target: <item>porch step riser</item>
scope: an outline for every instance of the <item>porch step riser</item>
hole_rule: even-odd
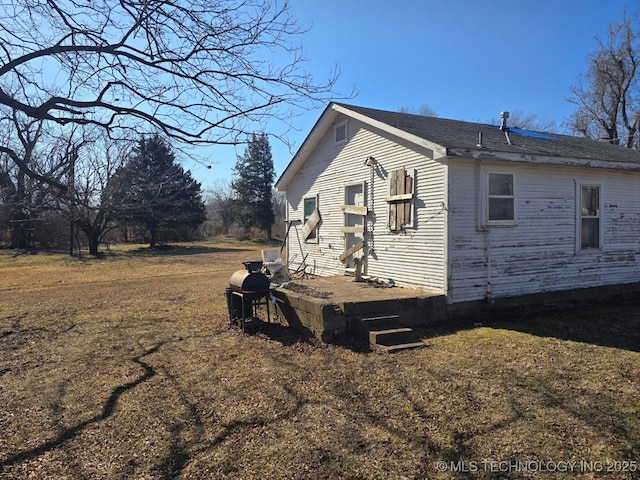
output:
[[[396,329],[376,331],[369,331],[369,342],[373,345],[393,345],[405,343],[414,343],[420,341],[416,334],[412,329],[404,328],[396,328]]]
[[[385,315],[387,316],[363,317],[356,317],[356,319],[353,323],[353,329],[357,332],[367,335],[369,331],[380,330],[384,330],[396,328],[400,327],[400,320],[398,315]]]
[[[375,349],[389,353],[393,353],[405,350],[421,348],[425,347],[425,344],[422,342],[415,342],[413,343],[402,344],[389,346],[379,345],[374,347]]]
[[[413,329],[402,325],[399,315],[391,314],[393,315],[381,315],[365,317],[356,317],[352,324],[352,331],[362,338],[367,338],[372,349],[385,351],[390,353],[411,348],[418,348],[424,345]]]

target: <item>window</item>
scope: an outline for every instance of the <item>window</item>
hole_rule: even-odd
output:
[[[390,231],[397,232],[414,227],[414,202],[415,180],[415,170],[402,168],[389,173],[389,189],[390,195],[384,198],[389,205],[388,218],[388,226]]]
[[[347,134],[347,124],[348,123],[344,122],[335,126],[335,127],[334,131],[335,135],[334,139],[336,144],[346,142]]]
[[[513,225],[515,222],[515,206],[514,183],[514,175],[510,173],[495,173],[487,172],[487,192],[486,215],[486,224],[491,225]]]
[[[600,186],[596,185],[580,185],[580,228],[579,232],[580,244],[580,249],[600,249]]]
[[[304,212],[303,235],[305,241],[317,241],[317,236],[318,224],[320,220],[317,208],[317,196],[312,197],[308,197],[304,199]]]

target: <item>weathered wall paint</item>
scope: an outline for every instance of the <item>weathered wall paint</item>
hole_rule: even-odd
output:
[[[306,254],[306,272],[323,276],[344,274],[345,264],[338,259],[345,250],[344,214],[340,207],[345,203],[346,186],[364,182],[369,214],[367,225],[368,256],[366,274],[392,280],[401,285],[419,287],[447,294],[448,303],[482,300],[489,294],[496,298],[607,285],[640,282],[640,174],[606,169],[468,159],[457,157],[433,159],[433,153],[354,120],[347,119],[347,143],[335,144],[331,127],[289,185],[287,191],[289,220],[303,220],[303,198],[317,195],[321,221],[317,242],[304,242],[294,226],[288,237],[288,254],[291,269],[295,270]],[[513,172],[515,181],[516,226],[486,227],[481,225],[481,186],[486,170]],[[602,249],[582,251],[577,247],[577,213],[576,185],[581,183],[601,185]],[[388,217],[389,173],[402,167],[415,170],[415,226],[399,233],[389,232]],[[363,164],[370,155],[377,160],[374,170]],[[336,123],[345,122],[345,117],[337,117]]]
[[[343,274],[345,269],[339,257],[345,250],[344,234],[339,229],[344,226],[344,215],[340,207],[345,203],[345,188],[349,185],[365,182],[367,203],[370,210],[367,226],[367,237],[368,248],[366,274],[395,281],[399,285],[413,286],[443,292],[446,286],[446,168],[443,162],[432,159],[432,152],[409,143],[390,138],[386,133],[373,129],[353,119],[349,119],[347,127],[347,143],[337,144],[333,143],[333,128],[330,129],[287,188],[288,210],[289,220],[303,220],[303,198],[318,195],[318,207],[322,218],[317,243],[299,241],[293,226],[288,239],[288,256],[291,269],[295,270],[306,254],[307,272],[324,276]],[[383,198],[389,195],[389,172],[402,168],[415,169],[415,227],[399,233],[390,232],[388,226],[388,204]],[[370,155],[377,160],[373,171],[363,163]],[[339,117],[335,123],[345,121]]]
[[[640,282],[640,174],[610,170],[492,162],[480,162],[476,160],[451,159],[449,167],[449,241],[450,267],[448,293],[450,302],[461,302],[486,298],[489,280],[493,298],[607,285]],[[481,227],[479,203],[481,195],[480,185],[485,169],[497,169],[515,173],[515,194],[517,225],[507,227]],[[601,185],[602,249],[584,250],[577,248],[577,216],[576,183]]]

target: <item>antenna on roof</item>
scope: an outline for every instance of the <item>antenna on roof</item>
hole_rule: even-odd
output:
[[[507,125],[507,120],[509,117],[509,112],[507,111],[502,111],[500,114],[501,119],[500,130],[504,132],[506,138],[509,145],[513,145],[512,144],[509,133],[509,129]]]

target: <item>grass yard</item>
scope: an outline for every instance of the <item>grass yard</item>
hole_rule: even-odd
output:
[[[0,476],[15,479],[236,479],[521,479],[525,478],[640,479],[640,303],[601,307],[583,311],[462,330],[424,330],[429,348],[389,355],[307,342],[285,327],[273,326],[251,336],[228,327],[224,292],[231,274],[247,259],[260,258],[258,245],[220,241],[153,253],[143,248],[120,247],[98,259],[73,259],[57,254],[0,252]]]

